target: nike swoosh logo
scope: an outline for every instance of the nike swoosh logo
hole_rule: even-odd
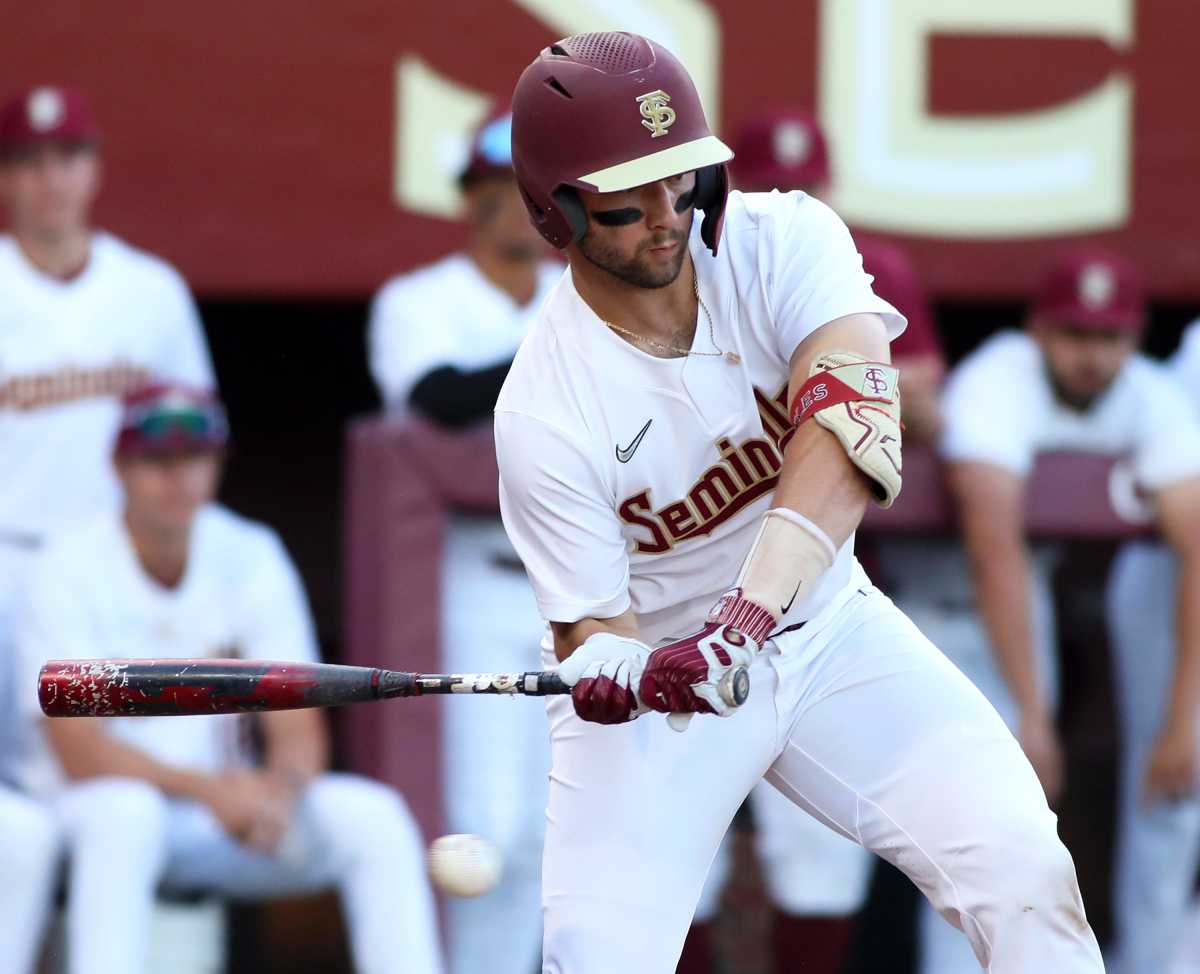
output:
[[[782,607],[781,613],[781,617],[787,614],[793,604],[801,584],[799,581],[792,595],[787,604]]]
[[[650,418],[628,447],[623,448],[618,444],[615,448],[616,459],[623,464],[629,462],[638,448],[643,438],[652,424],[652,420]]]

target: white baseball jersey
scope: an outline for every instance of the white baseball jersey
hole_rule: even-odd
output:
[[[1195,405],[1200,406],[1200,318],[1190,324],[1185,331],[1178,348],[1168,363],[1169,370],[1180,384],[1184,392]]]
[[[546,260],[539,269],[535,297],[523,307],[484,276],[470,256],[458,253],[387,282],[376,296],[371,311],[368,335],[370,368],[390,411],[404,413],[413,387],[427,373],[443,365],[471,371],[495,365],[512,358],[550,291],[562,276],[562,264]]]
[[[61,533],[36,557],[25,603],[17,617],[17,642],[25,688],[33,689],[40,664],[55,658],[198,658],[235,656],[246,659],[316,662],[320,656],[301,581],[277,535],[266,526],[246,520],[215,504],[200,510],[193,526],[185,575],[177,588],[165,589],[141,568],[122,517],[110,513]],[[165,762],[208,772],[227,766],[237,758],[236,715],[106,719],[106,731]],[[60,783],[59,771],[43,741],[38,741],[21,772],[22,783],[31,790],[44,791]],[[34,693],[21,695],[20,704],[30,715],[40,714]]]
[[[644,638],[651,643],[693,630],[720,593],[732,583],[770,501],[782,464],[778,443],[790,425],[786,400],[790,355],[809,334],[834,319],[856,313],[882,314],[893,338],[903,329],[904,319],[873,292],[849,233],[834,212],[804,193],[740,194],[730,194],[719,254],[714,258],[700,240],[698,219],[689,242],[701,298],[712,318],[712,338],[703,308],[699,309],[693,351],[735,353],[737,361],[718,355],[665,359],[651,356],[614,333],[577,294],[569,272],[551,295],[512,367],[496,408],[496,432],[504,523],[531,579],[542,613],[552,622],[614,616],[632,607]],[[850,538],[807,598],[794,605],[781,624],[792,625],[835,605],[860,574]]]
[[[1200,430],[1192,407],[1166,368],[1141,355],[1133,355],[1104,394],[1085,412],[1070,409],[1057,402],[1037,343],[1027,333],[1005,331],[990,338],[951,372],[943,400],[945,426],[940,451],[949,460],[989,462],[1024,477],[1030,472],[1037,452],[1068,450],[1129,457],[1138,485],[1151,491],[1200,474]]]
[[[6,459],[0,484],[0,538],[35,540],[71,521],[116,508],[120,490],[111,465],[111,450],[119,419],[119,396],[155,375],[206,387],[214,380],[198,314],[185,284],[176,271],[159,259],[131,247],[105,232],[93,233],[89,263],[79,276],[66,282],[45,275],[29,263],[12,237],[0,234],[0,428],[0,455]]]

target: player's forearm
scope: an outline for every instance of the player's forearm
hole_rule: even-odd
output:
[[[75,718],[68,721],[49,721],[45,724],[51,745],[68,777],[79,780],[101,777],[131,778],[148,782],[170,796],[200,800],[214,784],[214,776],[168,765],[105,732],[99,719]]]
[[[819,526],[839,548],[857,528],[865,513],[871,494],[869,481],[848,458],[844,450],[831,433],[814,423],[806,423],[797,430],[786,450],[778,484],[774,493],[773,506],[789,508],[801,514]]]
[[[300,787],[327,769],[330,756],[328,733],[322,715],[316,710],[296,710],[264,713],[262,717],[265,740],[265,769],[277,774],[294,787]]]
[[[1038,685],[1031,617],[1032,564],[1023,542],[1019,537],[1001,545],[968,535],[966,541],[976,592],[978,611],[1003,678],[1023,714],[1035,714],[1043,709],[1044,701]]]
[[[586,617],[575,622],[550,622],[554,642],[556,657],[560,663],[567,658],[592,635],[601,632],[610,632],[616,635],[640,639],[636,618],[630,609],[618,616],[607,618]]]
[[[1200,699],[1200,553],[1190,551],[1180,555],[1176,615],[1177,643],[1174,678],[1171,685],[1171,696],[1166,719],[1166,726],[1184,729],[1194,728],[1199,717]]]

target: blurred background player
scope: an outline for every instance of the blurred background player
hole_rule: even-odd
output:
[[[261,761],[253,764],[237,745],[246,725],[236,717],[36,720],[45,742],[25,762],[22,781],[53,804],[70,856],[67,920],[68,963],[71,974],[145,972],[151,912],[157,888],[214,891],[229,897],[255,899],[332,887],[341,893],[356,970],[365,974],[440,974],[433,901],[425,875],[422,842],[405,806],[393,791],[368,779],[327,772],[329,744],[321,711],[299,710],[260,714]],[[223,408],[210,394],[178,386],[153,385],[127,396],[113,460],[125,492],[124,508],[60,533],[35,562],[17,629],[26,685],[33,686],[38,665],[51,658],[240,656],[249,659],[318,661],[318,649],[301,582],[275,532],[213,504],[228,434]],[[21,699],[25,714],[37,713],[31,693]]]
[[[22,91],[0,106],[0,198],[9,231],[0,237],[0,450],[4,473],[0,481],[0,780],[25,743],[18,739],[11,627],[31,558],[46,538],[73,520],[116,509],[119,492],[108,455],[118,422],[118,397],[154,374],[209,386],[213,378],[200,320],[186,285],[172,267],[91,226],[90,213],[101,183],[99,132],[90,107],[78,91],[44,85]],[[54,858],[49,822],[38,807],[0,784],[1,873],[21,877],[0,891],[0,951],[17,972],[26,969],[40,929]]]
[[[1150,731],[1134,736],[1140,765],[1126,774],[1126,802],[1145,799],[1158,805],[1193,796],[1197,782],[1196,721],[1200,687],[1200,632],[1193,621],[1200,596],[1200,429],[1190,404],[1163,368],[1136,353],[1146,316],[1136,269],[1122,257],[1099,250],[1080,250],[1063,255],[1047,270],[1023,332],[1005,331],[990,338],[953,371],[947,385],[942,453],[949,465],[949,482],[957,501],[983,636],[972,657],[955,659],[1016,731],[1052,801],[1062,788],[1062,763],[1053,712],[1053,653],[1046,651],[1054,628],[1038,622],[1035,573],[1023,525],[1026,479],[1039,451],[1070,450],[1128,456],[1138,486],[1150,498],[1158,528],[1185,567],[1177,589],[1179,629],[1176,653],[1164,647],[1150,663],[1147,638],[1139,635],[1133,663],[1122,668],[1159,667],[1159,676],[1135,676],[1135,687],[1158,684],[1157,695],[1145,719]],[[925,908],[922,933],[924,974],[964,974],[978,970],[973,958],[958,947],[958,934]],[[1163,963],[1140,961],[1128,970],[1136,974],[1164,970],[1170,944],[1161,944]],[[1139,865],[1154,872],[1148,888],[1133,895],[1148,895],[1162,882],[1154,864]],[[1138,620],[1148,619],[1154,609],[1144,602],[1129,611]],[[1164,591],[1155,602],[1167,618],[1172,598]],[[969,644],[964,640],[942,643],[948,653]],[[1180,875],[1181,887],[1193,877]]]
[[[873,859],[863,848],[803,813],[771,786],[762,782],[751,793],[757,850],[773,912],[771,920],[773,969],[781,973],[792,970],[801,959],[810,974],[837,974],[845,964],[856,914],[861,910],[867,895]],[[891,346],[893,364],[899,367],[907,444],[932,446],[940,425],[938,396],[946,365],[932,310],[910,260],[899,247],[855,235],[875,293],[908,317],[908,327]],[[735,137],[732,172],[736,185],[745,192],[800,190],[819,197],[827,193],[830,183],[829,155],[823,131],[809,112],[780,108],[748,119]],[[732,864],[728,837],[714,861],[679,968],[681,974],[702,974],[715,970],[710,928]],[[903,546],[905,542],[890,542],[873,550],[886,577],[892,573],[891,545]]]
[[[1178,496],[1169,507],[1152,497],[1163,540],[1128,542],[1115,558],[1107,606],[1116,672],[1115,686],[1121,727],[1120,794],[1114,885],[1115,942],[1109,969],[1114,974],[1138,974],[1143,971],[1165,971],[1184,934],[1185,917],[1200,856],[1200,802],[1196,793],[1194,742],[1190,754],[1185,741],[1196,742],[1196,713],[1191,687],[1200,652],[1200,605],[1196,597],[1196,548],[1180,538],[1181,527],[1193,537],[1200,531],[1200,498],[1192,496],[1189,510],[1180,511],[1176,526],[1163,521],[1180,509]],[[1200,322],[1194,322],[1168,367],[1195,408],[1200,411]],[[1164,787],[1164,772],[1170,764],[1193,767],[1191,776]],[[1178,746],[1166,743],[1178,737]]]
[[[459,177],[470,236],[465,250],[387,282],[374,301],[369,328],[370,367],[389,411],[398,415],[415,413],[450,431],[491,421],[493,407],[516,350],[545,298],[564,273],[530,223],[511,166],[511,117],[507,110],[491,112],[473,135],[469,158]],[[516,705],[508,699],[477,699],[469,706],[444,708],[444,760],[445,804],[450,832],[480,833],[499,845],[505,866],[499,886],[486,896],[449,902],[449,956],[453,974],[527,974],[536,965],[541,943],[540,866],[549,761],[547,721],[542,708]],[[505,534],[499,516],[452,515],[442,565],[442,661],[447,672],[541,668],[538,647],[544,627],[523,568]]]

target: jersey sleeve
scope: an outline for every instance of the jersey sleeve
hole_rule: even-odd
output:
[[[215,389],[216,381],[202,321],[196,304],[186,284],[180,275],[172,269],[169,273],[168,314],[163,316],[166,330],[161,347],[161,357],[156,368],[161,377],[201,388]]]
[[[1003,346],[989,343],[977,350],[952,371],[946,384],[942,402],[943,431],[938,450],[947,461],[991,463],[1021,477],[1029,476],[1037,452],[1034,433],[1028,412],[1028,399],[1021,401],[1014,392],[1012,377],[1023,374],[1019,369],[1013,368]]]
[[[787,362],[802,341],[823,325],[841,317],[859,313],[875,313],[884,318],[890,340],[896,338],[904,330],[905,320],[892,306],[872,292],[870,278],[848,230],[833,210],[814,198],[798,192],[767,198],[775,205],[771,213],[760,215],[760,264],[764,267],[768,302],[775,325],[779,354]]]
[[[1139,413],[1139,428],[1132,458],[1135,476],[1139,485],[1150,491],[1161,489],[1182,481],[1200,476],[1200,411],[1166,370],[1156,365]]]
[[[1169,362],[1169,370],[1173,376],[1190,396],[1196,409],[1200,414],[1200,318],[1190,324],[1184,333],[1179,347]]]
[[[500,506],[505,529],[526,569],[540,609],[547,621],[573,622],[586,617],[607,618],[620,614],[630,607],[628,549],[614,510],[614,503],[583,446],[550,425],[523,414],[497,410],[495,421],[497,454],[500,472]]]
[[[440,326],[436,307],[417,293],[418,281],[401,280],[385,286],[376,297],[371,308],[368,327],[368,354],[370,369],[386,407],[395,410],[405,409],[413,389],[420,379],[438,367],[458,365],[460,357],[455,342],[454,329]],[[438,300],[453,300],[453,296],[440,291]]]
[[[243,658],[257,660],[278,660],[292,662],[320,662],[320,656],[315,629],[301,579],[283,544],[273,531],[260,527],[261,533],[256,540],[254,557],[249,560],[254,570],[246,572],[247,584],[240,589],[237,622],[237,649]]]

